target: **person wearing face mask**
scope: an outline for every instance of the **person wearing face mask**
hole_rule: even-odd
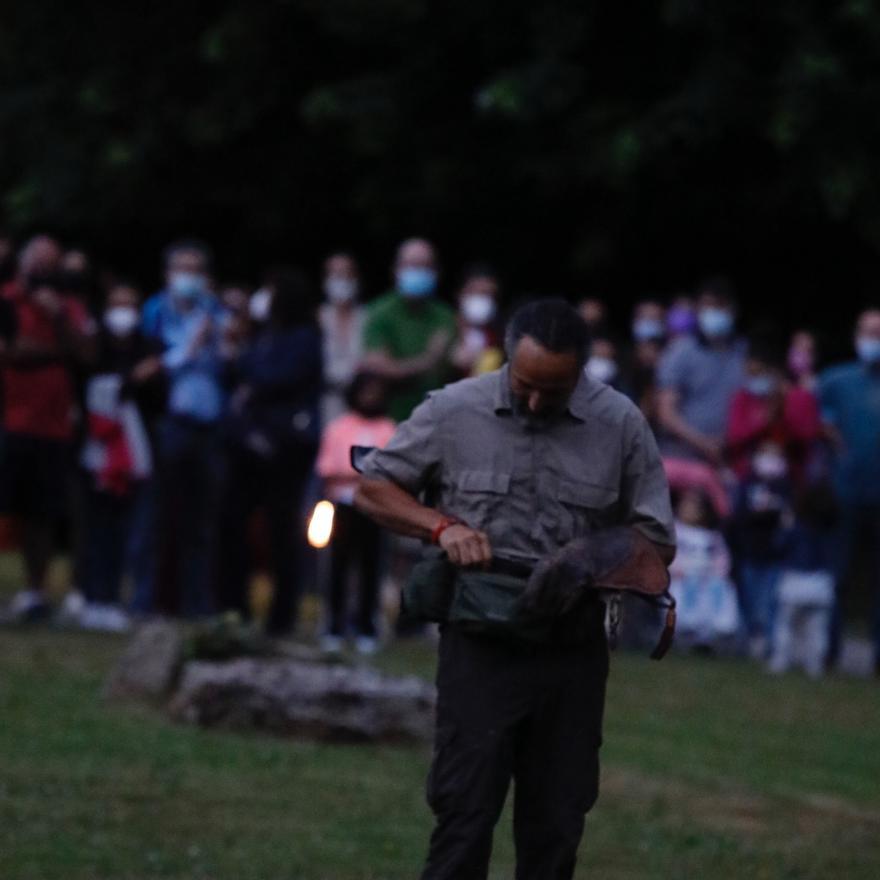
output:
[[[633,343],[627,360],[626,379],[625,383],[632,400],[637,404],[655,431],[657,427],[656,414],[657,409],[656,396],[656,369],[665,346],[667,333],[664,307],[656,301],[646,300],[636,304],[633,315],[632,328]]]
[[[207,246],[195,240],[182,240],[168,245],[163,254],[165,286],[144,303],[142,311],[142,331],[147,338],[157,339],[166,347],[176,345],[186,332],[186,327],[203,314],[218,318],[223,310],[211,292],[209,272],[211,256]]]
[[[361,292],[360,272],[354,257],[344,251],[329,255],[324,264],[323,281],[324,302],[319,310],[319,320],[323,336],[325,390],[322,399],[322,422],[326,425],[346,410],[346,390],[356,373],[363,351],[363,339],[365,312],[360,302]]]
[[[61,259],[59,277],[59,283],[65,295],[79,299],[92,311],[96,313],[100,308],[100,297],[96,298],[97,292],[94,287],[91,262],[87,252],[78,248],[73,248],[66,251]]]
[[[584,370],[587,376],[613,388],[619,389],[619,372],[616,346],[612,340],[604,336],[591,339],[589,356],[585,365]]]
[[[661,304],[652,300],[645,300],[637,303],[634,309],[632,325],[632,336],[635,343],[652,342],[662,345],[666,336],[665,311]]]
[[[74,622],[87,629],[122,631],[130,626],[129,612],[145,614],[152,610],[155,553],[153,521],[153,469],[154,451],[152,430],[164,404],[164,382],[158,342],[147,340],[141,332],[140,293],[131,283],[118,282],[108,291],[101,319],[98,360],[85,388],[86,432],[80,460],[85,476],[85,536],[79,585],[85,598]],[[131,573],[134,589],[126,611],[121,603],[121,585],[124,573]]]
[[[822,434],[822,428],[818,402],[810,390],[793,385],[786,380],[781,361],[771,344],[756,337],[750,344],[743,385],[735,394],[731,403],[726,436],[726,444],[729,465],[740,479],[748,475],[755,451],[763,443],[773,439],[783,449],[790,477],[799,486],[806,476],[811,456],[815,453]]]
[[[358,653],[373,654],[378,647],[377,619],[379,608],[379,587],[384,536],[379,526],[354,508],[353,503],[357,482],[357,475],[351,464],[351,449],[355,446],[383,448],[394,434],[395,426],[385,413],[386,382],[368,373],[358,373],[346,393],[348,409],[325,427],[315,469],[324,484],[324,494],[335,506],[332,542],[330,548],[327,630],[321,640],[322,650],[332,653],[342,650],[347,636],[352,635]],[[350,614],[348,598],[353,575],[357,587],[357,610]]]
[[[755,659],[765,659],[771,644],[777,586],[781,571],[782,552],[781,538],[786,522],[790,519],[793,488],[783,445],[774,439],[765,439],[755,449],[749,463],[749,470],[737,488],[728,535],[736,564],[735,577],[739,590],[740,606],[749,653]]]
[[[38,235],[25,244],[19,255],[16,277],[1,289],[6,308],[6,335],[0,367],[3,442],[0,448],[0,514],[17,517],[21,523],[23,556],[26,582],[23,589],[14,596],[9,611],[14,618],[26,619],[45,616],[50,611],[45,591],[48,568],[54,549],[54,537],[60,522],[70,522],[69,489],[72,483],[71,463],[77,425],[74,371],[93,362],[95,351],[95,325],[80,301],[64,296],[57,277],[62,252],[58,243],[48,236]]]
[[[716,468],[723,464],[722,450],[727,416],[732,398],[742,384],[745,358],[744,347],[735,336],[735,303],[731,285],[721,278],[703,284],[698,299],[697,315],[699,334],[695,339],[685,339],[670,348],[661,359],[657,369],[658,399],[658,420],[661,428],[660,447],[665,458],[700,462]]]
[[[454,312],[436,297],[438,270],[436,253],[432,244],[424,239],[412,238],[406,240],[399,246],[393,267],[394,289],[378,299],[368,309],[364,331],[364,346],[366,353],[362,366],[390,381],[392,385],[388,403],[390,416],[397,421],[405,420],[428,392],[442,385],[450,375],[449,351],[455,337],[456,325]]]
[[[691,337],[697,332],[697,318],[693,299],[685,295],[680,295],[673,298],[666,315],[666,329],[669,340],[673,342],[682,338],[686,339]]]
[[[159,484],[161,578],[157,578],[156,602],[163,611],[197,617],[212,611],[211,576],[223,471],[223,447],[220,425],[226,404],[225,379],[227,372],[222,343],[224,310],[210,290],[210,254],[206,246],[190,240],[170,244],[164,255],[166,287],[147,301],[142,312],[143,335],[160,343],[162,368],[168,384],[167,404],[157,431],[157,469]]]
[[[836,576],[836,600],[828,661],[834,664],[839,653],[841,628],[840,598],[851,585],[849,581],[853,560],[860,544],[876,547],[880,542],[880,390],[880,308],[872,307],[861,312],[855,327],[854,342],[857,360],[829,368],[820,375],[818,392],[822,415],[833,441],[832,478],[840,506],[840,518],[838,540],[839,555]],[[873,597],[872,628],[875,669],[880,676],[880,553],[870,552],[870,574],[866,585]]]
[[[497,369],[503,361],[503,352],[500,345],[500,333],[498,327],[498,312],[499,286],[496,274],[488,265],[476,265],[468,268],[463,275],[458,297],[458,334],[450,356],[453,365],[462,378],[479,375]]]
[[[787,366],[789,375],[793,382],[799,386],[815,392],[818,382],[816,367],[817,361],[817,342],[815,334],[808,330],[799,330],[792,334],[787,356]]]
[[[235,384],[224,421],[226,452],[217,597],[220,608],[239,611],[245,618],[249,615],[248,584],[252,569],[249,547],[244,539],[254,511],[265,510],[274,590],[265,628],[273,635],[287,635],[294,629],[305,560],[304,532],[299,523],[320,437],[320,396],[322,384],[321,334],[317,325],[318,294],[301,270],[289,268],[273,272],[271,308],[268,324],[228,367]]]

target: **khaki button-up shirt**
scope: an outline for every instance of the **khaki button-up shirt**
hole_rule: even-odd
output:
[[[614,525],[632,525],[656,543],[674,545],[675,538],[668,486],[654,437],[638,408],[617,391],[582,374],[565,413],[548,427],[530,428],[513,412],[508,367],[489,374],[455,383],[431,394],[400,427],[385,449],[372,451],[364,460],[362,473],[371,478],[390,480],[416,496],[422,494],[441,511],[487,533],[495,555],[532,562],[591,530]]]

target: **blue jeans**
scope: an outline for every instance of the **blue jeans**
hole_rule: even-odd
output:
[[[752,560],[741,560],[739,567],[739,597],[746,634],[750,637],[759,636],[766,638],[768,645],[772,635],[776,602],[776,592],[781,569],[777,563]]]

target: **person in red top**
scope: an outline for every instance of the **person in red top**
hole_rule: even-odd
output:
[[[12,307],[17,332],[2,354],[2,465],[0,469],[0,512],[21,517],[23,551],[28,587],[13,598],[11,612],[17,618],[41,616],[48,608],[45,597],[46,574],[52,551],[52,535],[57,521],[65,515],[72,455],[76,399],[71,367],[76,361],[87,362],[94,354],[95,325],[77,299],[63,296],[56,278],[62,251],[56,242],[47,236],[38,236],[26,244],[20,255],[17,276],[0,291],[3,300]]]
[[[748,476],[753,456],[762,444],[769,441],[776,443],[784,450],[789,472],[795,485],[803,482],[810,457],[815,451],[822,434],[821,418],[816,397],[808,388],[791,384],[786,380],[783,368],[767,346],[755,343],[750,346],[744,385],[734,396],[730,406],[726,443],[728,462],[738,478],[744,479]]]

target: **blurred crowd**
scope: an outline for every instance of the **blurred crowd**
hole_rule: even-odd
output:
[[[268,632],[281,636],[295,630],[302,590],[317,587],[323,603],[322,645],[338,651],[351,639],[364,654],[376,650],[381,635],[380,584],[396,562],[377,527],[355,510],[351,446],[382,446],[427,392],[448,382],[496,369],[503,363],[504,307],[514,305],[491,265],[471,265],[455,279],[441,278],[437,251],[429,241],[408,238],[392,255],[389,291],[368,298],[356,258],[347,252],[328,255],[319,279],[289,265],[270,269],[259,286],[218,280],[208,246],[192,239],[171,243],[161,256],[162,288],[149,294],[131,280],[98,271],[88,255],[42,234],[20,245],[0,236],[0,349],[2,424],[0,435],[0,547],[22,553],[26,579],[7,610],[16,620],[56,615],[85,628],[122,631],[137,617],[159,613],[194,618],[229,610],[251,618],[253,573],[269,571],[273,589],[261,619]],[[625,332],[615,331],[604,301],[585,297],[577,305],[593,336],[585,373],[627,395],[639,406],[654,430],[673,492],[679,548],[671,573],[679,610],[678,646],[697,650],[747,652],[778,672],[797,665],[818,676],[840,655],[843,599],[851,583],[873,598],[872,637],[880,655],[880,308],[863,311],[853,326],[854,360],[820,369],[819,337],[805,328],[762,326],[741,335],[735,291],[727,280],[716,277],[686,295],[636,302]],[[319,499],[331,500],[336,511],[329,549],[318,558],[306,546],[307,515]],[[57,609],[50,608],[46,575],[62,540],[72,561],[72,586]]]

